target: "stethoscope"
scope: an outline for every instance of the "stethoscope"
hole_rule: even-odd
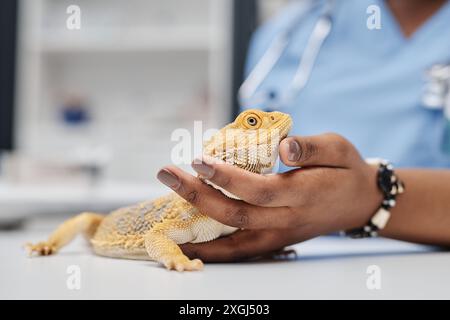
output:
[[[290,84],[286,88],[284,92],[278,93],[272,90],[258,90],[262,83],[269,75],[284,52],[289,44],[294,30],[300,21],[320,3],[320,1],[311,1],[305,6],[305,10],[293,21],[289,27],[272,41],[269,47],[243,82],[238,91],[238,100],[242,108],[258,107],[262,106],[266,108],[273,109],[287,108],[293,105],[291,102],[306,85],[311,76],[316,60],[324,42],[327,38],[331,31],[333,23],[332,18],[332,12],[334,5],[334,0],[327,0],[322,12],[309,37],[304,51],[299,60],[298,66]],[[443,109],[446,119],[450,122],[450,64],[436,64],[427,70],[426,75],[426,81],[422,98],[422,103],[425,108],[434,109]]]
[[[438,64],[434,65],[426,71],[426,77],[427,79],[422,98],[423,105],[428,108],[433,109],[443,109],[445,117],[450,121],[450,64]]]
[[[442,110],[446,121],[444,128],[443,137],[441,143],[441,150],[448,155],[450,154],[450,64],[437,64],[434,65],[426,71],[426,76],[427,80],[422,97],[422,102],[424,107],[432,110]]]
[[[273,69],[290,42],[293,32],[297,25],[320,1],[311,1],[299,18],[296,18],[290,26],[273,40],[268,48],[244,81],[238,91],[238,99],[241,106],[245,108],[264,106],[273,109],[277,109],[290,106],[291,102],[306,85],[311,75],[317,57],[324,42],[330,33],[332,26],[332,11],[335,0],[327,0],[322,12],[309,37],[304,51],[299,60],[298,66],[290,84],[287,87],[284,92],[278,94],[274,91],[268,90],[258,90],[263,81],[265,80]]]

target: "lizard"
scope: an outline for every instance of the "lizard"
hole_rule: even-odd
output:
[[[45,241],[34,244],[26,243],[30,255],[49,255],[54,254],[67,244],[78,234],[82,234],[89,240],[95,254],[108,257],[156,261],[170,270],[185,271],[202,270],[203,262],[198,259],[190,259],[180,250],[179,244],[206,242],[236,232],[238,228],[227,226],[209,217],[197,209],[176,193],[174,192],[151,201],[146,201],[130,206],[117,209],[106,215],[90,212],[81,213],[62,223]],[[253,109],[241,113],[235,120],[218,131],[204,143],[202,155],[259,174],[270,173],[278,158],[278,148],[280,141],[286,137],[292,125],[292,118],[287,114],[275,111],[269,112]],[[228,196],[237,199],[237,197],[199,176],[204,182],[218,189]]]

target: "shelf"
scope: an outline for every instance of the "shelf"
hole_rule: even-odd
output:
[[[232,4],[229,0],[200,0],[192,1],[164,0],[152,1],[142,0],[132,1],[133,5],[126,1],[111,0],[105,8],[104,1],[84,0],[76,1],[82,9],[82,24],[79,30],[66,29],[66,8],[73,2],[69,0],[21,0],[18,51],[18,88],[17,151],[27,156],[38,159],[44,154],[52,159],[64,155],[70,157],[71,147],[105,145],[115,154],[103,173],[108,180],[121,181],[147,182],[160,167],[170,161],[172,144],[170,140],[171,128],[191,128],[194,120],[203,119],[208,127],[219,127],[229,118],[229,85],[230,81]],[[81,98],[86,104],[92,117],[89,132],[77,132],[61,129],[58,119],[61,106],[72,96]]]
[[[151,184],[133,184],[121,182],[103,181],[98,185],[94,186],[78,185],[72,185],[62,182],[59,184],[50,185],[24,184],[10,184],[0,181],[0,220],[11,217],[13,212],[15,217],[27,216],[44,213],[49,214],[53,213],[82,212],[89,208],[91,210],[106,211],[123,206],[158,197],[168,192],[166,188],[155,181]]]
[[[150,29],[126,30],[93,30],[80,32],[74,31],[44,31],[40,43],[35,43],[34,48],[43,52],[48,53],[101,52],[125,52],[148,51],[207,51],[214,50],[215,41],[210,41],[209,30],[206,28],[188,28],[160,29],[154,28]]]

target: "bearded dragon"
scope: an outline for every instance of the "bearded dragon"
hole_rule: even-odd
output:
[[[179,244],[207,242],[234,232],[238,229],[225,225],[200,212],[188,202],[174,192],[157,199],[118,209],[107,215],[89,212],[82,213],[62,223],[50,236],[47,241],[26,245],[30,254],[47,255],[54,254],[67,244],[78,234],[84,234],[91,244],[94,252],[99,255],[108,257],[157,261],[167,268],[179,271],[188,270],[199,270],[203,268],[203,262],[198,259],[190,260],[180,249]],[[271,171],[276,162],[280,141],[287,136],[292,124],[291,116],[280,112],[265,112],[258,110],[247,110],[240,114],[234,121],[220,130],[204,143],[203,151],[204,155],[258,174],[263,174]],[[220,190],[229,197],[238,198],[224,190]],[[202,180],[218,188],[208,181]]]

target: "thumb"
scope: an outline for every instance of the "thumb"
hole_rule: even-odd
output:
[[[340,135],[330,133],[320,135],[303,137],[297,136],[288,137],[281,141],[279,151],[281,161],[288,166],[319,166],[340,167],[345,168],[349,167],[356,161],[360,161],[361,158],[352,144]]]

